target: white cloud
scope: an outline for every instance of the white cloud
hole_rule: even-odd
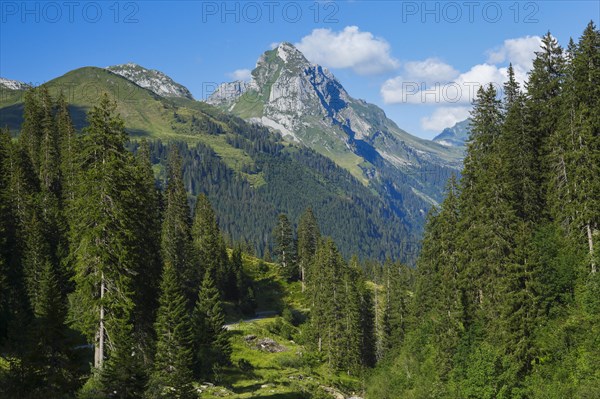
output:
[[[389,43],[383,39],[376,37],[371,32],[361,32],[357,26],[347,26],[341,31],[335,32],[330,29],[314,29],[310,35],[303,37],[296,47],[312,62],[333,68],[352,68],[356,73],[364,75],[380,73],[398,68],[399,62],[391,56]]]
[[[533,65],[533,60],[535,57],[535,52],[540,50],[541,42],[542,39],[538,36],[527,36],[519,38],[505,40],[501,46],[487,52],[488,56],[488,63],[497,64],[506,62],[510,62],[516,68],[527,71],[531,69]]]
[[[407,75],[410,79],[423,80],[427,82],[438,82],[443,83],[451,81],[459,75],[459,72],[451,66],[436,58],[429,58],[423,61],[415,61],[404,63],[404,69]]]
[[[540,50],[541,38],[537,36],[526,36],[519,38],[505,40],[501,46],[487,52],[488,56],[487,62],[472,66],[468,71],[460,73],[451,66],[435,58],[431,58],[421,61],[413,61],[404,63],[404,71],[402,75],[385,81],[380,90],[384,102],[389,104],[396,103],[439,105],[450,105],[469,104],[474,100],[478,87],[493,84],[499,92],[507,78],[507,67],[500,65],[512,62],[516,79],[522,85],[527,79],[527,73],[532,67],[532,61],[535,57],[535,51]]]
[[[465,120],[469,117],[469,107],[440,107],[433,112],[431,116],[427,117],[421,118],[421,127],[425,130],[439,132],[448,127],[452,127],[458,122]]]
[[[430,83],[425,80],[411,79],[400,76],[387,80],[382,86],[380,91],[385,103],[389,104],[398,103],[437,105],[447,105],[470,104],[474,99],[479,87],[492,84],[500,91],[503,83],[506,78],[506,68],[499,68],[493,65],[485,64],[474,65],[469,71],[459,75],[452,81],[447,83],[443,81]]]
[[[228,74],[228,76],[235,80],[248,81],[251,79],[251,70],[249,69],[238,69],[233,72]]]
[[[271,50],[272,50],[278,47],[280,43],[281,42],[272,42],[270,45]]]

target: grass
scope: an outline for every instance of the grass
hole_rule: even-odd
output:
[[[209,399],[226,396],[230,398],[283,398],[296,399],[307,398],[321,386],[331,387],[336,386],[355,391],[359,386],[357,379],[343,374],[333,374],[329,372],[324,364],[315,364],[314,358],[307,353],[303,346],[274,334],[268,326],[273,323],[273,319],[263,319],[248,323],[242,322],[234,326],[232,332],[232,365],[222,371],[219,382],[213,386],[206,384],[198,384],[201,393],[199,397]],[[247,342],[244,337],[254,334],[258,339],[270,338],[285,347],[285,351],[276,353],[264,352],[257,349],[252,342]]]
[[[125,121],[125,127],[133,141],[141,138],[160,139],[164,141],[183,141],[191,145],[202,143],[212,148],[225,164],[245,178],[254,187],[259,187],[265,184],[264,175],[242,173],[243,167],[254,167],[254,160],[245,152],[227,143],[227,135],[210,135],[201,131],[192,133],[188,123],[175,123],[174,112],[189,120],[194,117],[200,120],[208,120],[222,127],[227,132],[230,127],[214,118],[219,111],[205,104],[187,99],[174,100],[161,98],[150,91],[140,87],[122,77],[100,68],[84,67],[72,71],[45,84],[52,96],[56,97],[62,92],[68,101],[75,128],[80,130],[87,125],[86,114],[97,102],[102,93],[108,93],[117,103],[117,111]],[[16,91],[1,89],[0,94],[0,127],[8,126],[12,134],[16,134],[20,129],[23,119],[23,107],[24,91]]]
[[[295,399],[310,398],[312,393],[319,390],[319,386],[336,387],[347,393],[358,390],[360,386],[359,379],[342,373],[331,373],[324,362],[303,346],[301,329],[292,326],[279,315],[249,322],[239,322],[231,326],[232,358],[231,366],[224,368],[218,381],[214,386],[206,383],[198,383],[199,397],[205,399],[226,397],[234,399],[251,398],[280,399]],[[301,314],[306,312],[306,305],[300,282],[288,282],[281,278],[277,264],[267,263],[245,254],[243,260],[244,269],[253,279],[255,283],[258,307],[256,312],[274,310],[280,314],[285,307]],[[264,352],[255,347],[254,341],[247,342],[245,337],[253,334],[257,339],[270,338],[285,347],[285,351],[276,353]],[[287,325],[287,329],[292,332],[293,340],[283,336],[276,326]],[[229,314],[228,318],[231,323],[240,320],[240,314]]]

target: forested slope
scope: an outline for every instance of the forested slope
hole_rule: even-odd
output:
[[[404,315],[410,321],[405,334],[394,342],[396,354],[388,358],[369,382],[369,398],[591,398],[600,396],[600,294],[599,259],[600,183],[600,31],[590,22],[577,44],[572,41],[564,51],[549,33],[545,36],[524,89],[516,83],[511,67],[502,100],[491,86],[480,90],[471,115],[471,135],[462,179],[449,182],[446,198],[439,211],[430,217],[418,263],[411,310]]]

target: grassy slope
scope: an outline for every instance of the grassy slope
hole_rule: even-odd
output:
[[[280,317],[275,316],[250,322],[238,322],[231,327],[232,347],[232,365],[223,370],[220,381],[217,385],[199,384],[198,388],[202,391],[200,398],[211,399],[225,396],[232,398],[301,399],[309,392],[313,392],[321,386],[334,387],[348,395],[361,388],[359,379],[342,373],[336,374],[329,372],[324,365],[309,358],[303,346],[285,337],[273,332],[273,324],[286,322]],[[280,312],[285,306],[298,313],[307,313],[299,282],[289,283],[280,278],[276,264],[265,264],[254,258],[244,257],[244,269],[254,279],[256,288],[257,312],[275,310]],[[285,352],[271,353],[257,350],[252,342],[248,342],[243,338],[249,335],[255,335],[258,339],[270,338],[286,348]],[[240,368],[240,361],[250,363],[253,369],[244,371]],[[230,313],[228,318],[230,322],[238,320],[240,315]],[[300,331],[292,327],[297,335]]]
[[[84,67],[72,71],[45,84],[53,96],[57,96],[61,91],[66,97],[76,129],[82,129],[86,124],[86,112],[97,103],[99,96],[106,91],[117,103],[117,110],[126,122],[125,127],[133,139],[145,137],[153,139],[186,141],[190,144],[201,142],[209,146],[234,170],[240,171],[244,164],[252,164],[253,160],[241,150],[233,147],[227,143],[225,135],[209,135],[191,131],[186,123],[175,123],[174,112],[188,119],[193,116],[202,122],[208,120],[217,123],[211,115],[210,107],[190,100],[173,100],[164,99],[120,76],[103,69],[94,67]],[[0,127],[8,126],[13,134],[19,131],[22,121],[24,91],[14,91],[2,89],[0,93]]]

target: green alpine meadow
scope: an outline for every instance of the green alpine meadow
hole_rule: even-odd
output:
[[[7,2],[0,5],[0,276],[0,399],[600,399],[600,33],[590,4],[476,3],[485,10],[470,9],[472,20],[450,21],[447,2],[171,2],[116,2],[77,3]],[[449,89],[467,85],[471,95],[449,97]],[[492,4],[501,11],[497,24],[488,12]],[[47,45],[35,42],[47,34]]]

